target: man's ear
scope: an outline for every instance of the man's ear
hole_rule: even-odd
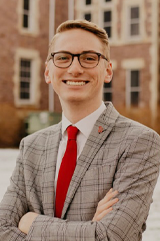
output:
[[[112,64],[110,61],[108,64],[107,62],[106,73],[104,81],[105,83],[109,83],[112,79],[113,75]]]
[[[45,70],[44,74],[45,80],[47,84],[50,84],[51,82],[49,71],[48,63],[46,61],[45,63]]]

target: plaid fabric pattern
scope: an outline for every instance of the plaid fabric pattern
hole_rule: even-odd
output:
[[[145,229],[145,224],[148,214],[152,198],[153,191],[159,174],[160,154],[160,137],[152,130],[140,124],[122,116],[117,112],[111,103],[106,103],[107,107],[97,121],[77,162],[76,168],[71,181],[63,209],[61,219],[54,218],[54,205],[55,195],[54,184],[55,172],[58,148],[61,137],[61,123],[38,132],[23,139],[20,148],[20,152],[14,172],[10,180],[10,184],[0,205],[0,240],[11,241],[119,241],[138,241],[142,240],[142,233]],[[98,203],[104,196],[111,187],[119,191],[119,202],[113,206],[113,211],[108,214],[99,222],[91,222],[93,217]],[[33,223],[27,236],[21,232],[17,227],[20,219],[27,211],[32,211],[40,214]],[[99,126],[102,126],[103,131],[99,133]]]

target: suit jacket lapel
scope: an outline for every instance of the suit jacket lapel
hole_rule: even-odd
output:
[[[55,176],[57,157],[58,151],[60,139],[61,139],[61,124],[60,122],[57,126],[53,126],[53,130],[51,127],[51,131],[46,142],[45,153],[45,159],[43,168],[42,187],[42,198],[44,214],[50,216],[54,216],[54,208],[55,194],[55,190],[54,186],[55,182]]]
[[[89,167],[95,156],[103,144],[109,134],[112,130],[115,125],[115,122],[118,117],[119,114],[115,109],[111,103],[108,103],[106,109],[99,118],[96,122],[87,140],[84,148],[78,160],[77,159],[77,164],[68,190],[65,202],[63,209],[61,218],[65,218],[64,217],[71,202],[81,182],[81,181]]]

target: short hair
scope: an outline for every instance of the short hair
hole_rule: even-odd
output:
[[[108,60],[110,60],[110,48],[108,40],[108,35],[104,29],[99,27],[99,26],[92,22],[90,22],[86,20],[68,20],[59,25],[59,26],[56,31],[56,33],[53,37],[50,43],[48,52],[47,61],[49,61],[51,52],[52,45],[53,46],[56,39],[59,34],[68,30],[75,29],[80,29],[91,32],[92,33],[98,37],[102,44],[104,53],[103,53]]]

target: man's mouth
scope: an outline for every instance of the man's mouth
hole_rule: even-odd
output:
[[[88,81],[62,81],[66,84],[72,86],[82,86],[88,83]]]

